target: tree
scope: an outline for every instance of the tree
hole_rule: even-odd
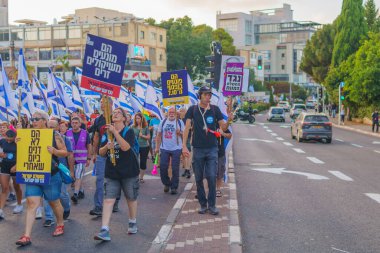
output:
[[[360,40],[366,36],[368,30],[364,15],[363,0],[343,0],[342,9],[341,13],[338,17],[336,21],[336,35],[334,41],[334,46],[332,58],[332,66],[337,66],[345,60],[351,55],[356,52],[360,45]]]
[[[270,95],[269,100],[270,105],[274,106],[273,105],[275,104],[274,99],[273,93],[271,89],[270,91]]]
[[[302,59],[300,67],[303,71],[312,76],[315,81],[319,83],[323,83],[328,73],[331,62],[332,55],[334,46],[334,42],[335,32],[334,25],[328,24],[329,25],[324,25],[322,29],[313,34],[312,38],[308,41],[304,50]]]
[[[214,31],[213,32],[213,40],[217,41],[221,41],[220,42],[222,46],[222,50],[224,55],[232,55],[230,56],[236,55],[236,48],[233,44],[233,40],[232,36],[228,33],[222,28],[220,28]]]
[[[65,76],[65,72],[67,72],[71,70],[69,60],[70,55],[69,54],[65,54],[67,55],[60,56],[56,58],[56,62],[61,64],[55,67],[59,67],[60,66],[63,70],[63,80],[66,81]]]
[[[365,13],[365,17],[369,31],[374,32],[379,32],[379,23],[377,19],[378,13],[378,9],[376,9],[376,4],[375,6],[374,0],[367,0],[367,1],[364,6]]]
[[[156,21],[154,18],[148,18],[144,20],[145,22],[152,26],[157,26]]]

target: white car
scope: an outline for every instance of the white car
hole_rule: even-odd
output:
[[[307,112],[307,109],[305,104],[293,104],[293,105],[290,111],[290,117],[293,118],[299,117],[297,116],[302,112]]]
[[[306,103],[306,108],[309,109],[314,109],[316,104],[317,104],[317,101],[313,100],[308,100]]]
[[[281,101],[276,105],[279,107],[285,108],[283,109],[288,112],[289,112],[290,108],[289,102],[287,101]]]
[[[285,111],[283,107],[270,107],[267,117],[267,121],[276,121],[285,122]]]

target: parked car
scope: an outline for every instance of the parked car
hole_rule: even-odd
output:
[[[292,139],[297,139],[298,142],[302,142],[304,140],[323,140],[327,143],[331,143],[332,139],[332,123],[329,119],[325,114],[317,113],[308,113],[302,112],[297,118],[291,125],[291,135]]]
[[[285,122],[285,112],[284,108],[280,107],[270,107],[269,112],[268,110],[267,120],[270,121],[276,121]]]
[[[278,102],[277,106],[280,107],[284,108],[285,111],[288,112],[290,111],[290,105],[288,101],[282,101]]]
[[[293,105],[290,111],[290,117],[293,119],[297,118],[300,113],[303,112],[307,112],[307,109],[305,104],[293,104]]]

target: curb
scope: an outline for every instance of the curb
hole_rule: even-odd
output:
[[[374,133],[366,131],[359,129],[351,128],[353,127],[344,126],[333,123],[333,126],[338,128],[347,130],[356,132],[367,135],[375,137],[380,138],[380,134],[376,133]]]
[[[184,189],[184,190],[180,196],[177,200],[174,206],[170,212],[165,222],[158,233],[154,240],[153,239],[152,245],[147,252],[148,253],[159,253],[163,250],[163,246],[166,244],[171,233],[175,222],[182,208],[185,203],[188,196],[194,184],[194,182],[190,182],[192,183],[187,183]]]
[[[242,245],[241,230],[239,220],[239,209],[237,195],[235,176],[234,165],[233,153],[231,149],[229,154],[228,167],[228,174],[230,193],[229,205],[230,213],[229,236],[230,253],[242,253]]]

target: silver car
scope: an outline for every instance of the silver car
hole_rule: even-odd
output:
[[[293,105],[290,111],[290,117],[293,119],[297,117],[298,117],[298,115],[302,112],[307,112],[307,109],[305,104],[293,104]]]
[[[284,108],[280,107],[270,107],[269,112],[268,110],[267,120],[270,121],[276,121],[285,122],[285,112]]]
[[[291,125],[291,135],[292,139],[297,139],[298,142],[302,142],[304,140],[323,140],[327,143],[331,143],[332,139],[332,123],[329,119],[325,114],[315,113],[301,113],[297,118]]]

